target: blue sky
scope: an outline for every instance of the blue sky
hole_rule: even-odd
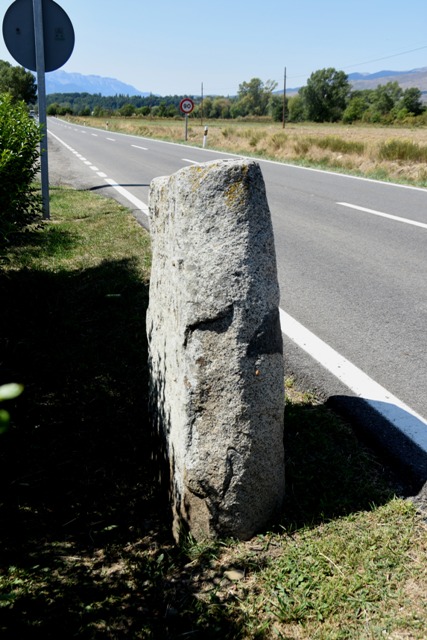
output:
[[[133,85],[140,90],[162,95],[179,94],[200,95],[202,82],[205,94],[236,95],[239,84],[254,77],[276,81],[281,89],[286,66],[288,88],[302,86],[313,71],[327,67],[342,69],[348,74],[354,72],[368,73],[384,69],[405,70],[427,66],[427,0],[413,0],[404,4],[401,0],[292,0],[183,0],[58,0],[58,4],[68,13],[75,30],[76,42],[73,54],[62,69],[66,71],[112,77]],[[16,65],[0,37],[0,58]],[[1,22],[11,1],[0,0]]]

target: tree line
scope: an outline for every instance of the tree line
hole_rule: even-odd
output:
[[[236,96],[193,96],[196,106],[191,116],[209,119],[229,119],[263,117],[276,121],[301,122],[306,121],[319,122],[343,122],[349,124],[355,122],[390,124],[397,122],[427,123],[427,110],[421,90],[417,88],[402,89],[396,81],[381,85],[375,89],[353,90],[347,74],[332,67],[313,72],[305,85],[294,96],[286,97],[276,91],[277,83],[270,80],[263,82],[259,77],[240,83]],[[105,97],[100,94],[78,93],[56,93],[47,96],[48,115],[68,115],[110,117],[114,115],[129,117],[135,116],[150,117],[180,117],[179,104],[184,96],[175,95],[171,96],[134,96],[120,95]],[[34,76],[20,67],[12,67],[9,63],[0,61],[0,93],[8,92],[28,103],[35,103],[36,89]]]
[[[305,86],[301,88],[295,96],[283,98],[283,94],[275,92],[278,83],[254,78],[239,85],[237,97],[208,96],[203,99],[194,95],[195,107],[192,116],[210,119],[229,119],[259,117],[268,117],[275,121],[301,122],[306,121],[319,122],[341,122],[348,123],[359,122],[389,124],[416,119],[425,121],[426,109],[421,90],[417,88],[402,89],[396,81],[381,85],[375,89],[353,90],[346,74],[333,68],[327,68],[312,73]],[[48,96],[48,110],[51,115],[61,115],[70,114],[88,116],[127,116],[180,117],[179,104],[183,96],[126,96],[104,97],[100,95],[78,94],[53,94]]]

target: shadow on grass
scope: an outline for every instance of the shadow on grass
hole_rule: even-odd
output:
[[[44,233],[39,233],[44,224],[40,221],[38,225],[34,225],[34,227],[13,235],[6,247],[4,243],[0,237],[0,268],[7,260],[3,252],[7,248],[8,252],[15,255],[15,257],[19,255],[23,258],[30,258],[41,254],[42,255],[51,257],[68,251],[72,251],[78,241],[78,237],[72,233],[59,229],[54,226],[50,226]]]
[[[313,526],[322,522],[363,510],[368,510],[389,501],[400,489],[400,484],[390,468],[381,460],[360,440],[350,425],[344,421],[325,405],[288,404],[285,414],[285,450],[286,486],[284,515],[282,523],[287,528],[297,528]]]
[[[0,440],[0,572],[0,634],[2,638],[162,638],[213,638],[236,639],[246,637],[244,625],[215,594],[221,575],[220,563],[212,572],[212,555],[206,554],[193,561],[173,545],[169,534],[168,509],[157,487],[147,409],[147,350],[145,328],[148,288],[141,280],[132,260],[120,260],[79,272],[48,273],[29,269],[0,275],[0,295],[3,302],[0,323],[0,383],[15,381],[25,384],[24,394],[9,407],[14,420],[9,430]],[[298,527],[368,507],[373,502],[384,502],[391,494],[381,466],[376,459],[363,450],[348,429],[330,425],[331,414],[323,407],[289,406],[286,419],[287,483],[286,526]],[[209,596],[200,600],[200,590]]]

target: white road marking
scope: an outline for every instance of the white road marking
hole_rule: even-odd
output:
[[[427,224],[393,215],[382,212],[375,210],[343,202],[337,202],[336,204],[340,205],[374,215],[390,219],[396,221],[426,229],[427,229]]]
[[[315,335],[280,308],[280,320],[283,333],[343,383],[357,396],[365,401],[381,415],[409,438],[413,442],[427,452],[427,420],[375,381],[344,357]]]
[[[107,176],[104,172],[99,171],[98,170],[97,175],[102,178],[107,178]]]
[[[106,139],[110,141],[116,142],[115,141],[115,139],[107,137]]]
[[[97,167],[93,165],[92,164],[89,168],[94,171],[97,172],[99,171],[98,167]]]
[[[69,150],[74,153],[76,153],[76,152],[71,146],[66,143],[60,138],[56,135],[50,131],[48,131],[49,135],[50,135],[53,137],[65,147]]]
[[[98,134],[94,133],[90,134],[94,137],[98,137]]]
[[[186,162],[197,165],[201,164],[200,162],[185,158],[180,159],[184,162]]]
[[[134,148],[140,149],[143,150],[148,150],[148,148],[132,144],[131,146]]]
[[[113,180],[105,177],[105,181],[119,193],[133,204],[134,204],[136,208],[140,210],[149,218],[149,209],[147,205]]]

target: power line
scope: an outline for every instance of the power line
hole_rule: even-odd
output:
[[[362,62],[357,63],[343,67],[344,69],[351,68],[353,67],[380,61],[396,57],[410,53],[411,53],[425,49],[427,49],[427,45],[423,46],[409,50],[399,53],[393,54],[386,56]]]
[[[423,46],[409,50],[403,51],[398,53],[392,54],[378,58],[368,60],[361,62],[356,63],[342,67],[342,69],[347,69],[384,60],[393,58],[425,49],[427,49],[427,45],[423,45]],[[300,74],[296,76],[290,76],[291,79],[295,79],[308,76],[307,72],[306,74]]]

